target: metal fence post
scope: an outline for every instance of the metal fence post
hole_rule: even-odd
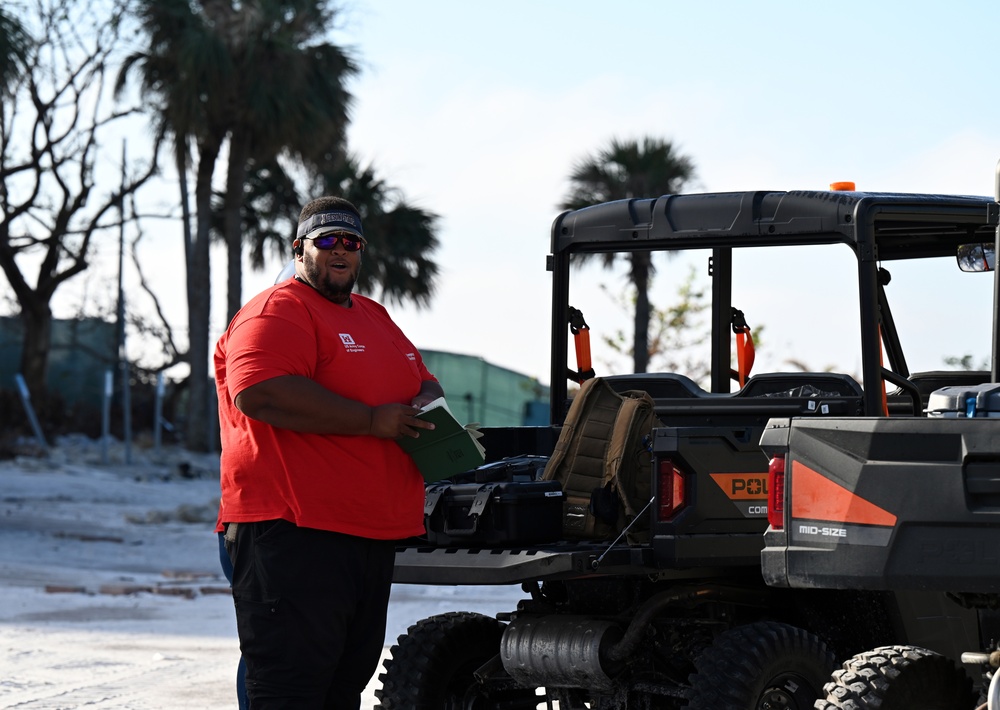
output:
[[[45,439],[31,402],[30,393],[22,374],[18,372],[15,376],[21,399],[35,436],[39,444],[44,451],[48,454],[48,446]]]
[[[113,394],[113,374],[111,370],[105,370],[105,382],[102,399],[102,461],[106,466],[109,462],[110,422],[110,414],[111,402]]]
[[[162,413],[165,384],[163,373],[159,372],[157,375],[157,381],[155,398],[154,421],[154,451],[158,454],[160,453],[162,440]]]

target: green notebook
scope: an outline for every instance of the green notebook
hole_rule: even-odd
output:
[[[482,435],[475,423],[464,427],[454,416],[442,397],[425,406],[417,416],[436,425],[434,430],[421,429],[419,438],[400,437],[396,440],[402,448],[410,454],[424,478],[428,482],[435,482],[482,465],[485,460],[485,450],[478,440]]]

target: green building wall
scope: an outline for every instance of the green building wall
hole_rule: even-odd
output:
[[[482,357],[438,351],[420,350],[428,370],[442,383],[450,410],[463,423],[477,422],[483,426],[511,426],[544,425],[549,423],[549,388],[538,383],[536,379],[487,362]]]
[[[54,319],[52,328],[48,367],[47,386],[50,391],[59,393],[66,403],[90,402],[99,404],[104,393],[106,372],[116,367],[116,324],[96,319],[76,319],[66,320]],[[19,372],[23,340],[23,325],[18,317],[0,317],[0,389],[16,390],[15,376]]]
[[[539,384],[536,379],[487,362],[481,357],[447,352],[421,350],[427,368],[442,382],[449,407],[458,419],[466,423],[478,422],[481,426],[511,426],[546,425],[549,421],[549,388]],[[115,324],[96,319],[54,320],[47,383],[51,391],[58,391],[67,403],[100,403],[105,385],[105,373],[116,366]],[[18,318],[0,316],[0,389],[12,390],[16,388],[15,376],[19,369],[24,330]]]

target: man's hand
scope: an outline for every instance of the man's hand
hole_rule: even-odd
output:
[[[434,425],[416,417],[420,407],[409,406],[395,403],[390,403],[371,408],[371,420],[370,435],[381,438],[395,438],[402,436],[419,437],[421,429],[428,430],[434,429]]]

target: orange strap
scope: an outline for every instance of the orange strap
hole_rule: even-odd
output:
[[[737,349],[738,381],[741,388],[745,385],[747,379],[753,366],[755,357],[754,341],[749,326],[745,326],[736,333]]]
[[[574,341],[579,378],[578,382],[582,383],[587,378],[587,372],[593,377],[593,372],[592,368],[589,332],[589,327],[583,325],[574,335]]]
[[[590,344],[590,330],[584,319],[582,312],[575,308],[569,306],[569,322],[570,330],[573,335],[577,362],[577,372],[569,371],[569,379],[581,384],[585,381],[596,376],[592,366]]]

